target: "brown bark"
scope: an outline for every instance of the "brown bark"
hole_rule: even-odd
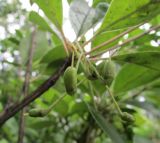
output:
[[[30,46],[28,54],[28,59],[26,64],[26,68],[25,79],[22,91],[22,96],[26,97],[29,93],[29,89],[30,77],[32,68],[32,64],[33,56],[36,45],[36,29],[34,26],[34,29],[31,35],[31,39]],[[24,119],[25,108],[23,108],[20,114],[19,122],[19,126],[18,139],[17,143],[23,143],[24,132],[25,128],[25,117]]]
[[[6,121],[12,117],[18,112],[24,108],[24,107],[28,105],[32,102],[39,97],[51,87],[54,85],[59,78],[64,72],[67,67],[71,64],[71,56],[67,58],[66,58],[63,65],[61,66],[59,70],[58,70],[48,79],[44,82],[34,91],[29,95],[26,96],[22,101],[15,103],[11,106],[9,107],[0,114],[0,126],[2,126]]]

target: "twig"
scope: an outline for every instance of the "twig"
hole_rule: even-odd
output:
[[[94,57],[89,59],[92,61],[96,61],[103,60],[101,61],[106,60],[110,58],[104,58],[98,57]]]
[[[26,97],[29,93],[29,86],[31,71],[32,65],[33,55],[36,45],[36,38],[35,40],[36,36],[35,38],[36,34],[36,29],[34,26],[34,29],[31,35],[31,39],[30,46],[28,54],[28,60],[26,66],[25,80],[24,83],[22,91],[22,96]],[[19,126],[18,139],[17,143],[23,143],[24,132],[25,128],[25,120],[24,118],[25,108],[23,109],[22,110],[20,114]]]
[[[116,36],[112,38],[107,41],[106,41],[103,43],[102,43],[99,45],[91,49],[91,51],[87,52],[86,55],[90,54],[92,52],[98,50],[96,49],[100,49],[100,48],[109,44],[120,38],[126,34],[133,31],[134,30],[143,24],[145,23],[140,23],[142,24],[139,24],[135,26],[130,28],[123,32],[118,35],[116,35]]]
[[[66,96],[65,92],[63,95],[59,97],[56,101],[53,102],[49,108],[50,109],[46,109],[48,110],[47,115],[50,111],[51,113],[51,111],[53,108],[54,107]]]
[[[108,86],[106,86],[107,89],[110,96],[111,97],[114,104],[120,116],[121,114],[122,116],[122,112],[119,106],[114,97],[114,96],[110,90]]]
[[[0,126],[2,126],[6,121],[12,117],[18,112],[24,108],[24,107],[28,105],[32,102],[39,97],[51,87],[54,85],[59,78],[64,72],[67,67],[71,65],[71,56],[67,58],[66,58],[64,63],[60,68],[60,69],[55,72],[51,77],[44,82],[34,91],[29,95],[26,96],[22,101],[15,103],[11,106],[5,110],[0,114]]]
[[[68,57],[69,53],[70,47],[68,46],[70,46],[68,41],[67,43],[67,40],[62,29],[59,29],[60,32],[63,40],[64,49]]]
[[[91,56],[91,58],[96,58],[94,57],[100,56],[104,53],[110,50],[113,50],[117,48],[125,45],[131,42],[144,36],[150,32],[154,30],[156,30],[160,28],[160,25],[156,26],[155,26],[144,32],[136,36],[130,38],[125,41],[121,44],[118,44],[112,47],[107,49],[100,52],[95,55]]]

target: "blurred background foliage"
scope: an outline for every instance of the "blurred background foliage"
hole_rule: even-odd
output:
[[[41,0],[31,0],[29,5],[31,9],[24,8],[24,2],[16,0],[0,0],[0,81],[0,112],[21,98],[21,92],[24,81],[26,67],[26,63],[28,59],[28,51],[31,45],[32,30],[36,27],[36,46],[33,59],[30,83],[30,93],[35,89],[63,64],[66,54],[63,48],[62,35],[57,31],[61,28],[70,30],[64,34],[72,43],[76,38],[87,39],[87,33],[90,37],[96,33],[97,29],[103,31],[95,37],[89,48],[90,49],[126,30],[131,27],[140,23],[144,22],[140,27],[110,44],[99,49],[94,52],[95,54],[111,47],[128,39],[144,32],[153,26],[160,24],[160,4],[159,0],[125,0],[94,0],[88,3],[82,0],[62,0],[49,0],[45,1]],[[156,30],[148,33],[142,37],[130,42],[118,50],[113,57],[116,63],[116,77],[112,83],[111,88],[121,109],[130,113],[135,117],[135,124],[127,125],[122,122],[103,84],[99,81],[88,81],[81,70],[79,70],[78,81],[85,79],[83,83],[79,85],[75,96],[65,96],[46,117],[40,118],[35,118],[25,115],[25,132],[24,143],[121,143],[124,139],[126,143],[160,143],[160,46],[160,31]],[[46,109],[58,98],[65,93],[64,83],[61,77],[56,85],[50,89],[28,106],[26,112],[33,108],[42,108]],[[0,143],[16,143],[18,135],[19,118],[18,114],[7,121],[0,130]],[[136,10],[135,14],[126,18],[121,18]],[[65,14],[70,6],[69,16],[66,19]],[[145,8],[137,10],[140,6],[145,6]],[[70,27],[67,25],[70,18],[71,23]],[[96,104],[96,111],[91,105]],[[77,6],[80,10],[77,14]],[[78,13],[83,12],[85,13],[82,15]],[[77,23],[77,16],[79,20]]]

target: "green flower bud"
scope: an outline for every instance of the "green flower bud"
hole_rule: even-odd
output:
[[[103,78],[107,85],[111,85],[111,84],[115,77],[115,66],[113,62],[109,60],[110,61],[107,60],[105,61],[104,61],[98,66],[98,70],[101,77]]]
[[[134,116],[133,116],[130,114],[126,112],[123,112],[121,116],[122,120],[127,121],[125,122],[130,122],[131,123],[135,121]]]

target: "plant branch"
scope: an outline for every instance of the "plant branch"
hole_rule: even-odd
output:
[[[27,60],[26,68],[25,79],[21,95],[25,97],[29,94],[29,87],[30,77],[31,73],[32,65],[33,56],[36,45],[36,29],[34,26],[34,29],[31,35],[31,39],[30,46],[28,54],[28,62]],[[24,112],[25,114],[25,109],[24,107],[21,111],[20,115],[19,124],[18,140],[17,143],[23,143],[24,131],[25,125]]]
[[[121,33],[112,38],[107,41],[106,41],[95,47],[90,50],[92,51],[87,52],[86,55],[90,54],[92,52],[97,51],[95,50],[99,49],[104,46],[108,45],[113,42],[117,40],[126,34],[133,31],[134,30],[143,24],[145,23],[142,23],[137,25],[133,27],[132,27]]]
[[[156,30],[160,28],[160,25],[156,25],[158,26],[155,26],[144,32],[140,34],[130,38],[125,41],[121,44],[118,44],[112,47],[107,49],[100,52],[95,55],[91,56],[91,58],[94,58],[98,56],[101,56],[102,54],[111,50],[113,50],[119,47],[121,47],[131,42],[144,36],[150,32],[154,30]]]
[[[121,114],[122,116],[122,112],[117,102],[114,97],[114,96],[110,90],[108,86],[106,86],[107,89],[110,96],[111,97],[114,104],[120,116]]]
[[[6,121],[12,117],[18,112],[24,108],[24,107],[28,105],[43,94],[45,92],[54,85],[59,78],[64,72],[67,67],[70,66],[71,62],[71,56],[67,58],[66,58],[63,65],[61,66],[59,70],[58,70],[38,87],[38,88],[29,95],[26,96],[22,101],[15,103],[11,106],[9,107],[0,114],[0,126],[2,126]]]
[[[67,40],[62,29],[59,29],[60,32],[63,40],[64,49],[68,57],[69,53],[70,47],[68,46],[70,46],[68,41],[67,43]]]

